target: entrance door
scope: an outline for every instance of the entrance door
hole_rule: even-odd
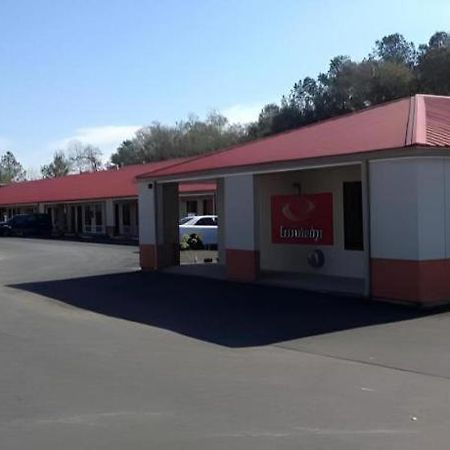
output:
[[[82,233],[83,229],[83,219],[82,206],[77,206],[76,208],[77,212],[76,219],[76,229],[75,231],[77,234]]]
[[[83,210],[84,232],[87,233],[93,233],[95,229],[94,226],[94,213],[91,205],[84,205]]]
[[[114,235],[116,236],[120,234],[120,225],[119,208],[119,204],[117,203],[115,203],[114,210]]]
[[[103,209],[101,204],[95,204],[93,208],[94,212],[94,221],[95,233],[103,233]]]
[[[103,220],[103,209],[101,204],[91,204],[87,205],[84,205],[84,232],[94,234],[99,234],[104,232],[103,225],[104,225]]]
[[[70,229],[69,231],[73,233],[76,233],[76,207],[74,206],[70,206]]]
[[[55,219],[54,208],[50,207],[47,207],[46,209],[46,213],[50,216],[50,220],[53,228],[55,227]]]

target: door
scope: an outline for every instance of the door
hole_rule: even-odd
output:
[[[76,233],[76,208],[75,206],[71,206],[70,209],[70,232],[75,233]]]
[[[83,206],[77,206],[76,209],[76,227],[75,231],[77,234],[82,233],[83,227],[82,207]]]
[[[84,205],[84,232],[92,234],[99,234],[104,232],[103,208],[101,204],[91,204],[87,205]]]
[[[119,204],[117,203],[115,203],[114,208],[114,235],[117,236],[120,234],[120,225],[119,208]]]

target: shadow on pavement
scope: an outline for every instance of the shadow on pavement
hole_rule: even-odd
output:
[[[275,287],[239,284],[202,278],[155,273],[124,273],[73,279],[12,285],[11,287],[31,292],[97,313],[166,329],[198,339],[229,347],[260,346],[315,335],[354,328],[411,319],[431,314],[415,309],[395,305],[364,301],[356,298],[349,298]]]

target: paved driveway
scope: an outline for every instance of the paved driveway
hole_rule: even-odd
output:
[[[277,288],[243,285],[180,276],[138,273],[136,247],[0,238],[0,450],[159,449],[345,449],[448,449],[450,438],[450,315],[445,310],[426,314],[405,308]]]

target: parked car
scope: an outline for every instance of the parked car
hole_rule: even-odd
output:
[[[182,241],[184,236],[194,234],[199,235],[204,246],[216,246],[218,241],[217,236],[218,225],[217,223],[217,215],[203,215],[201,216],[190,216],[182,218],[179,223],[179,231],[180,241]]]
[[[52,231],[52,225],[50,216],[46,214],[19,214],[6,221],[0,223],[0,236],[49,236]]]

